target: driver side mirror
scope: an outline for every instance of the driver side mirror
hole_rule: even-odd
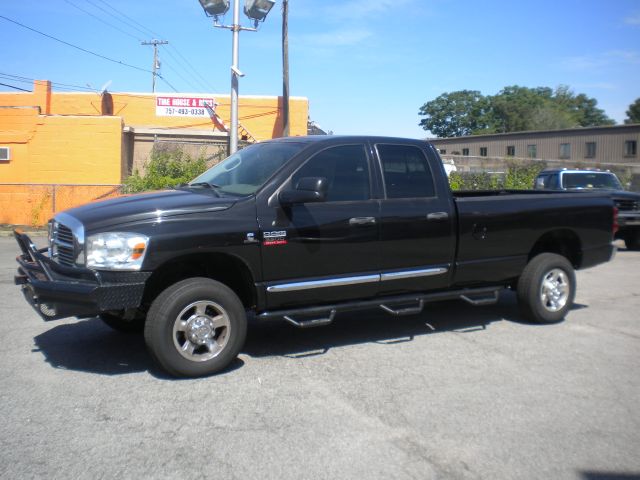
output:
[[[296,184],[295,189],[282,191],[279,193],[278,198],[281,204],[285,206],[296,204],[323,202],[326,200],[326,195],[328,187],[328,182],[326,178],[322,177],[303,177]]]

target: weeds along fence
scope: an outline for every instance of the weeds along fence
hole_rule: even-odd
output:
[[[195,155],[185,152],[177,145],[163,145],[155,148],[147,163],[148,170],[142,175],[138,173],[130,176],[124,184],[53,184],[0,183],[0,224],[43,226],[55,213],[93,201],[115,197],[123,193],[165,188],[180,181],[189,181],[202,171],[221,159],[222,152],[213,155],[200,153]],[[614,172],[626,188],[633,191],[640,191],[640,165],[598,162],[568,162],[564,160],[545,160],[508,157],[479,157],[444,155],[443,161],[448,172],[450,184],[453,190],[507,189],[531,189],[538,173],[546,168],[595,168]]]
[[[43,226],[57,212],[90,202],[114,197],[122,193],[122,185],[118,184],[34,184],[12,183],[0,183],[0,224],[6,224],[35,226]]]
[[[566,168],[607,170],[616,174],[627,190],[640,191],[640,164],[629,164],[587,161],[571,161],[556,159],[547,160],[511,157],[489,157],[450,155],[443,155],[442,159],[449,176],[449,180],[453,190],[477,190],[506,188],[507,189],[529,189],[533,188],[534,181],[539,172],[547,168]]]

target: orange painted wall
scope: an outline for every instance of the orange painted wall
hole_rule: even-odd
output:
[[[174,129],[172,128],[187,128],[201,130],[214,129],[210,118],[156,116],[156,96],[152,94],[128,93],[111,93],[113,101],[113,114],[122,117],[126,126]],[[282,136],[281,98],[277,97],[241,96],[239,100],[239,122],[259,141]],[[93,93],[56,93],[51,96],[51,110],[52,114],[71,115],[100,115],[102,111],[102,101],[100,95]],[[292,136],[307,135],[308,99],[293,96],[290,100],[290,131]],[[215,98],[218,103],[216,112],[226,125],[230,126],[230,111],[229,96],[208,94],[158,94],[158,96],[174,96]]]
[[[118,117],[43,116],[34,114],[35,110],[26,110],[0,109],[0,145],[9,146],[11,150],[11,160],[7,162],[0,162],[0,183],[62,183],[85,184],[119,184],[121,180],[121,159],[122,120]]]
[[[55,212],[101,197],[118,194],[111,186],[91,187],[87,184],[118,185],[122,180],[122,131],[124,126],[156,128],[205,130],[213,129],[212,121],[206,118],[156,116],[156,96],[152,94],[122,93],[111,93],[113,101],[113,116],[102,115],[102,97],[95,93],[67,93],[51,92],[50,81],[34,81],[34,92],[0,92],[0,146],[9,146],[12,160],[0,163],[0,223],[42,225]],[[239,102],[240,123],[258,141],[282,136],[282,100],[278,97],[241,96]],[[290,135],[307,135],[308,102],[306,98],[292,97],[290,101]],[[175,96],[215,98],[219,104],[216,111],[226,125],[230,124],[229,96],[202,94],[157,94],[161,96]],[[37,186],[32,184],[77,184],[72,187]]]
[[[49,82],[36,82],[33,93],[8,94],[0,96],[0,145],[10,148],[10,160],[0,162],[0,223],[42,225],[56,211],[86,202],[112,191],[114,187],[87,187],[77,188],[41,186],[37,185],[7,185],[12,184],[120,184],[122,174],[121,169],[122,121],[120,117],[89,116],[68,116],[41,114],[50,111]]]

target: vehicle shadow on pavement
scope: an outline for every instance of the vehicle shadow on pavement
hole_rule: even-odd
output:
[[[284,356],[291,358],[301,358],[324,354],[333,348],[368,343],[378,343],[393,346],[411,341],[418,336],[449,332],[473,334],[486,330],[492,323],[506,320],[528,326],[536,325],[525,322],[519,315],[515,295],[511,292],[504,292],[497,304],[483,307],[475,307],[460,301],[435,302],[426,305],[424,311],[418,315],[396,317],[375,309],[339,314],[330,326],[307,329],[299,329],[285,322],[277,322],[261,325],[252,324],[242,353],[255,357]],[[143,335],[122,333],[111,330],[99,318],[94,318],[56,326],[33,338],[36,347],[33,351],[44,355],[45,361],[55,368],[106,375],[120,375],[147,371],[156,378],[173,379],[156,366],[147,352]],[[238,358],[220,375],[241,368],[245,362]],[[577,303],[573,309],[586,308]]]
[[[37,348],[33,351],[42,353],[48,363],[57,368],[109,375],[132,373],[156,369],[146,350],[144,339],[141,334],[127,334],[114,331],[107,327],[99,318],[94,318],[57,326],[35,337],[34,341]]]
[[[129,334],[115,331],[108,327],[98,318],[92,318],[54,327],[34,338],[35,348],[33,352],[41,353],[45,357],[45,361],[55,368],[105,375],[120,375],[147,371],[156,378],[162,379],[181,380],[168,375],[155,365],[146,348],[143,334]],[[241,368],[244,363],[241,359],[237,359],[219,375]]]
[[[538,326],[525,321],[519,315],[515,293],[507,291],[502,293],[499,302],[494,305],[475,307],[461,301],[438,302],[426,304],[422,314],[396,317],[375,309],[339,314],[331,325],[317,328],[299,329],[285,322],[266,325],[256,325],[249,329],[249,333],[243,353],[253,357],[265,357],[277,355],[293,358],[301,358],[325,354],[332,348],[365,343],[377,343],[391,345],[413,341],[415,337],[446,332],[469,334],[479,333],[489,328],[492,323],[506,320],[526,326]],[[585,306],[576,304],[573,309],[585,308]]]

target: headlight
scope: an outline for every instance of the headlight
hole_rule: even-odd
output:
[[[139,234],[122,232],[110,232],[93,235],[88,237],[85,242],[86,250],[86,267],[91,268],[110,270],[140,270],[144,258],[149,239],[147,236]]]

